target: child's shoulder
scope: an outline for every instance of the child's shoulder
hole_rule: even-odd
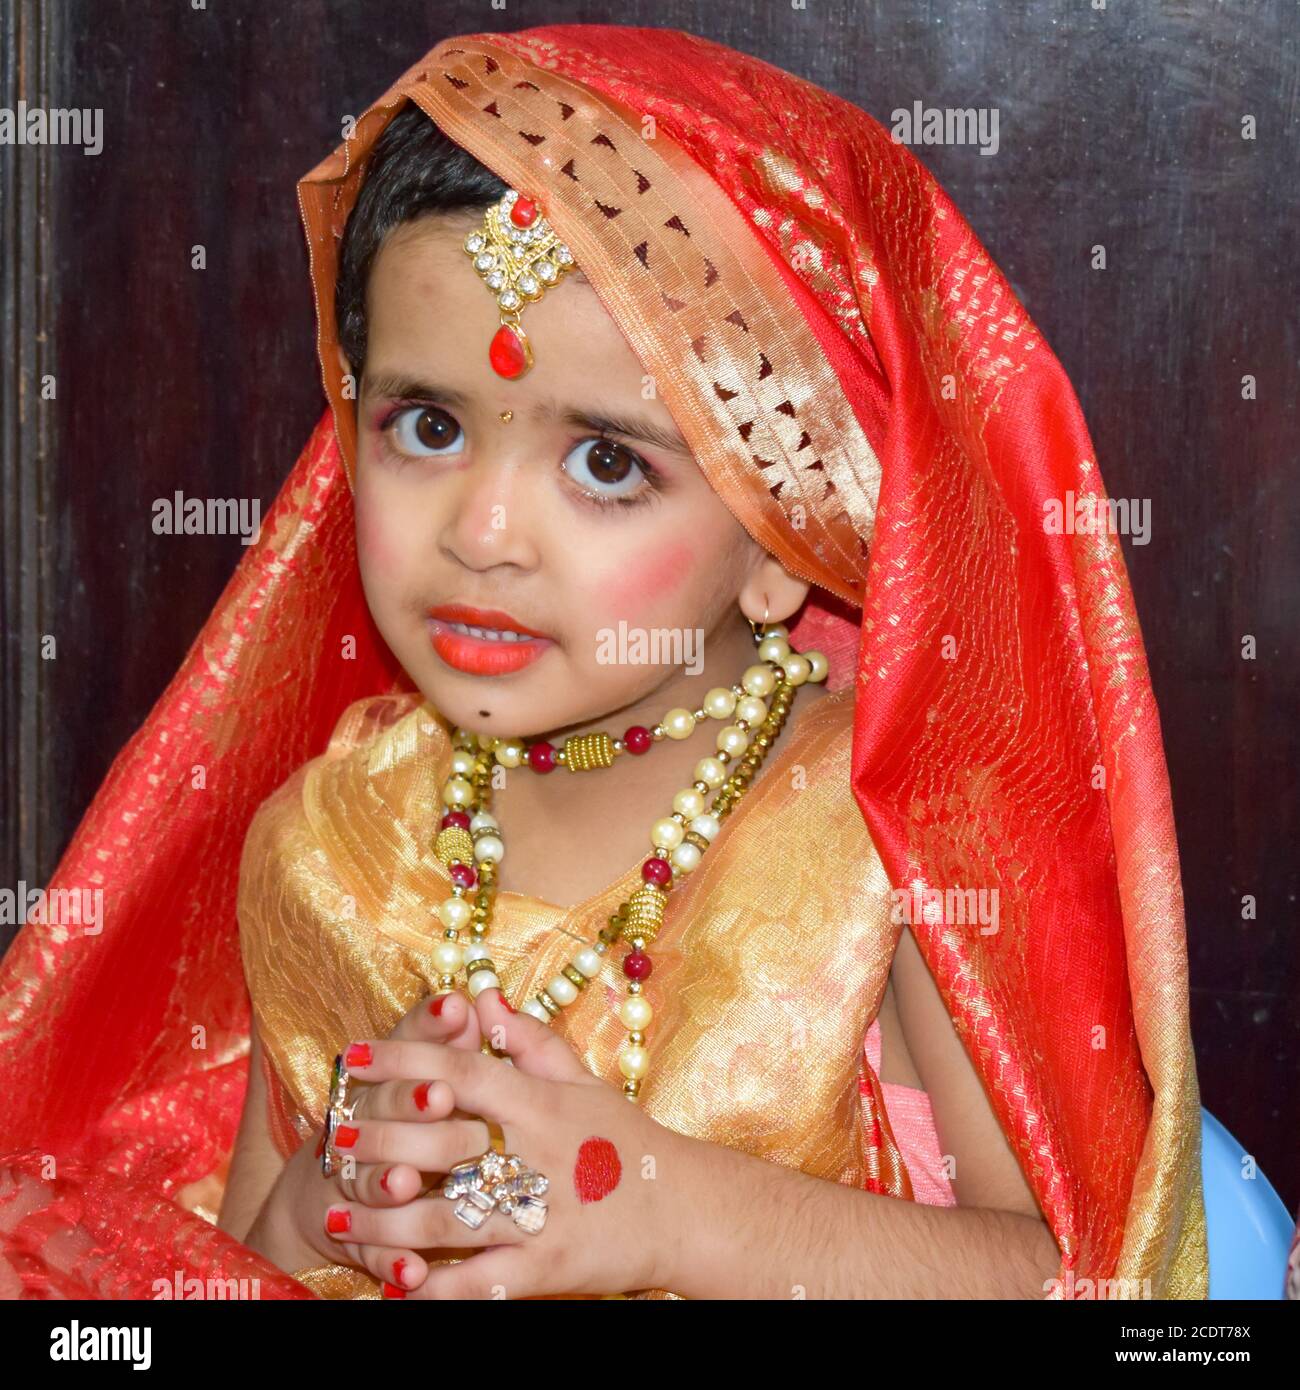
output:
[[[339,716],[324,750],[300,766],[261,803],[251,821],[247,839],[252,842],[278,826],[284,827],[301,818],[305,789],[310,781],[340,770],[349,758],[371,756],[378,741],[397,734],[405,721],[422,716],[432,720],[432,712],[419,692],[398,691],[362,697],[348,705]]]
[[[813,754],[829,764],[835,763],[842,764],[846,771],[850,759],[854,719],[853,687],[851,683],[825,693],[807,712],[795,727],[795,738],[804,754]]]
[[[343,756],[369,745],[378,737],[426,705],[424,696],[418,691],[399,691],[385,694],[366,696],[350,704],[340,716],[322,758],[330,760]]]

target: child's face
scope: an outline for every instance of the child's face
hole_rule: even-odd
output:
[[[762,618],[762,596],[792,582],[734,519],[686,450],[666,405],[643,390],[645,370],[587,282],[573,273],[522,314],[536,363],[520,380],[504,380],[488,364],[488,346],[500,322],[494,300],[461,247],[477,218],[427,217],[392,233],[375,259],[368,286],[368,348],[358,403],[357,531],[361,575],[370,610],[395,656],[434,707],[456,724],[504,735],[527,736],[586,722],[629,706],[682,678],[681,666],[609,663],[601,631],[671,629],[704,635],[703,658],[710,685],[739,677],[745,629],[737,604],[743,592]],[[498,612],[474,625],[505,628],[512,621],[544,637],[521,645],[462,636],[429,613],[456,605]],[[646,427],[666,438],[651,442],[566,419],[574,411]]]

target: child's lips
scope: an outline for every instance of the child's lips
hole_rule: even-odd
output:
[[[452,629],[461,631],[462,635],[470,635],[491,640],[507,633],[506,641],[516,637],[545,638],[549,635],[521,622],[510,613],[494,608],[483,608],[458,601],[438,605],[429,610],[428,616],[448,624]]]
[[[445,664],[462,673],[489,677],[509,674],[523,669],[539,659],[554,643],[547,637],[519,635],[517,639],[499,636],[477,636],[467,630],[468,624],[451,622],[444,618],[430,616],[426,620],[434,651]]]

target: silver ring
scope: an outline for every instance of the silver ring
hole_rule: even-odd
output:
[[[333,1177],[338,1157],[333,1141],[340,1123],[351,1122],[355,1099],[349,1104],[347,1098],[349,1074],[342,1054],[337,1054],[333,1064],[329,1094],[325,1117],[325,1130],[321,1156],[321,1172],[326,1178]]]

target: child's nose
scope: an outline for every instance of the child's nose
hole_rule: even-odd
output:
[[[468,568],[481,569],[500,564],[511,564],[531,570],[538,556],[528,516],[536,509],[527,505],[529,481],[517,466],[493,451],[484,451],[459,475],[459,485],[447,523],[443,544]]]

